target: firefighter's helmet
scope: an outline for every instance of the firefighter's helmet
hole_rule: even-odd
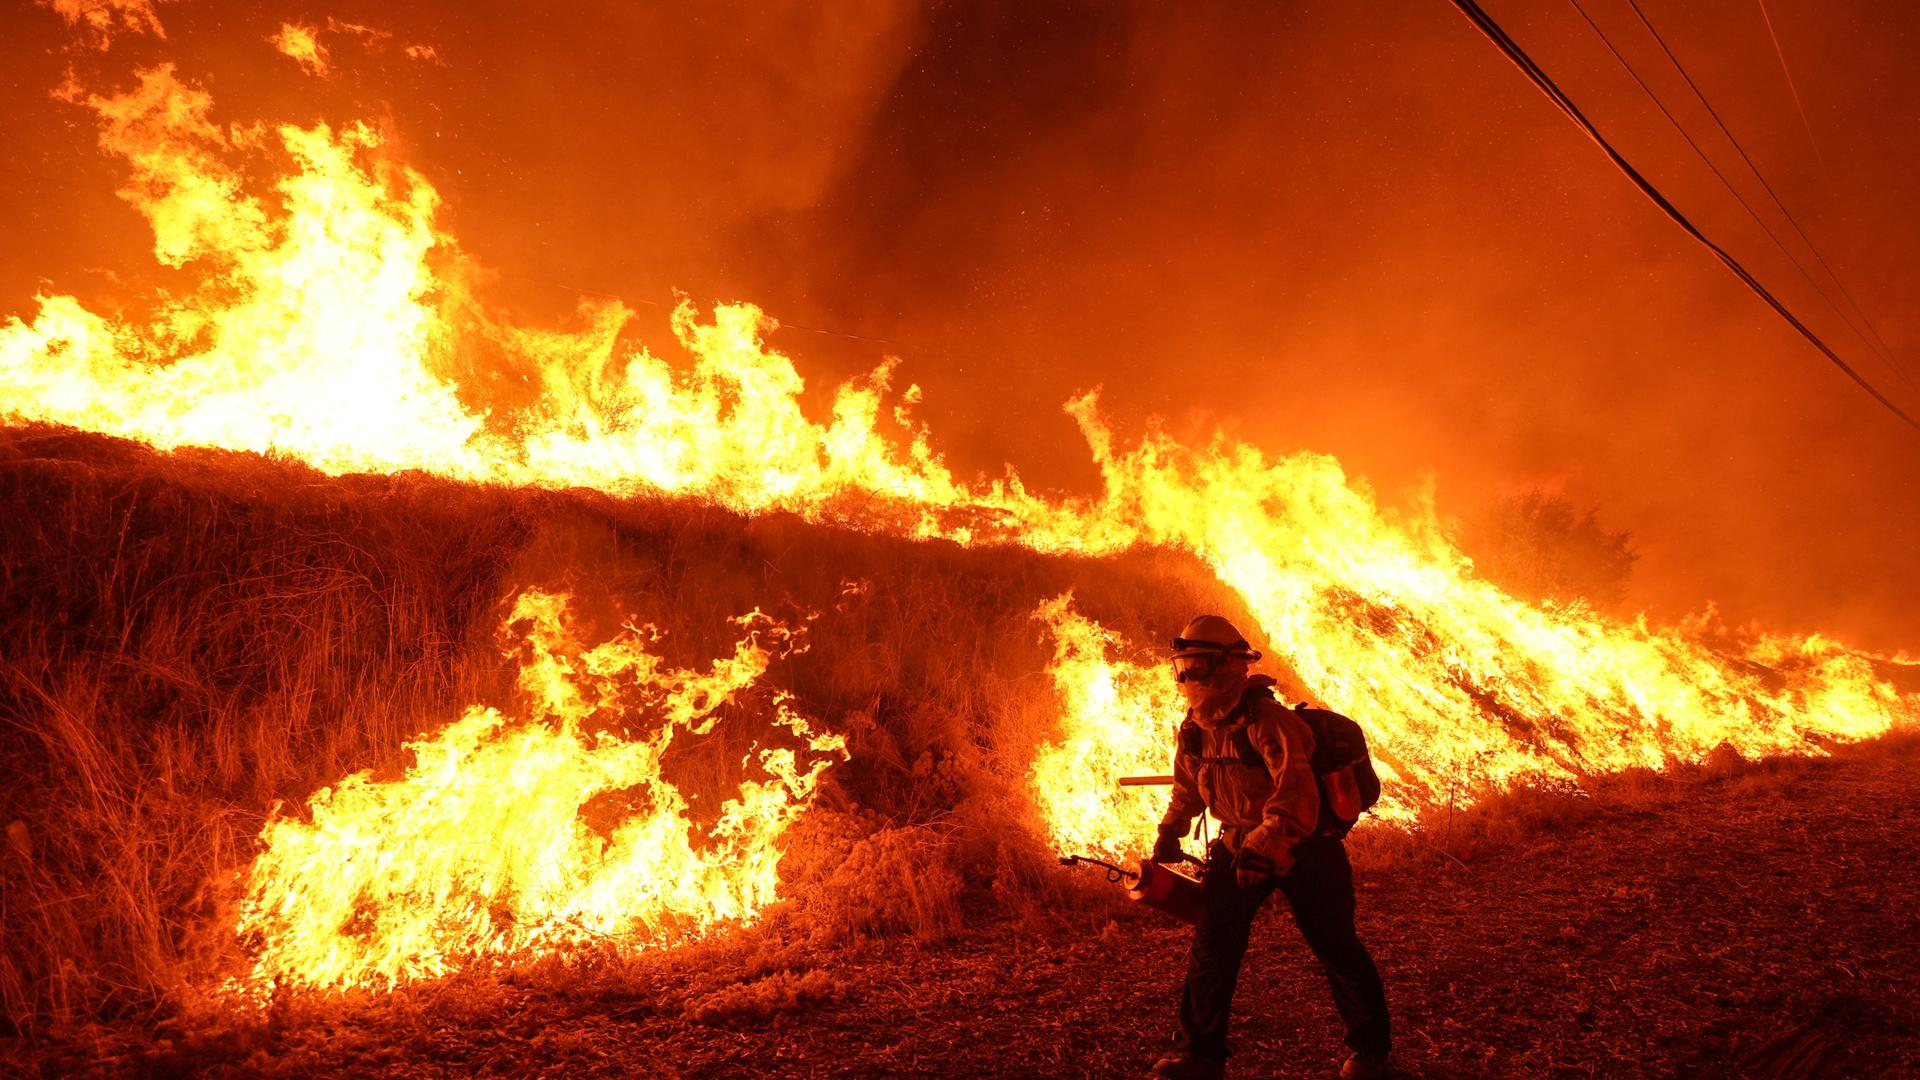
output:
[[[1231,622],[1222,616],[1208,614],[1198,616],[1189,622],[1172,643],[1172,656],[1178,682],[1206,681],[1228,660],[1257,661],[1263,654],[1252,649],[1247,640]]]

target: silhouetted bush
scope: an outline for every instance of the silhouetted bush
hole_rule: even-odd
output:
[[[1581,599],[1605,610],[1621,603],[1637,555],[1631,547],[1631,533],[1606,529],[1599,521],[1596,508],[1580,507],[1563,494],[1529,488],[1498,499],[1461,526],[1459,541],[1482,575],[1515,595],[1564,604]]]

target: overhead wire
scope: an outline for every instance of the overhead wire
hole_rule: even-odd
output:
[[[1816,139],[1802,99],[1793,78],[1777,33],[1764,0],[1756,0],[1778,59],[1784,77],[1800,118],[1809,143],[1820,166],[1823,177],[1830,178],[1822,152]]]
[[[1730,253],[1709,238],[1614,147],[1577,105],[1513,38],[1474,0],[1451,0],[1454,6],[1515,66],[1601,149],[1612,163],[1646,196],[1679,227],[1708,250],[1743,283],[1824,356],[1872,398],[1907,425],[1920,432],[1920,423],[1871,383],[1790,310]]]
[[[1643,10],[1637,0],[1626,0],[1642,24],[1686,83],[1697,99],[1758,181],[1769,198],[1839,291],[1875,346],[1896,372],[1912,386],[1915,380],[1897,359],[1853,294],[1778,194],[1755,162]]]
[[[1787,245],[1752,205],[1628,60],[1579,0],[1569,0],[1570,5],[1579,13],[1610,53],[1706,166],[1807,282],[1833,310],[1856,336],[1872,350],[1874,344],[1868,333],[1855,324],[1801,260]],[[1912,381],[1887,352],[1883,357],[1904,380]]]

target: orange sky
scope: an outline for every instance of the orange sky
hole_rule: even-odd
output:
[[[1638,538],[1633,602],[1673,618],[1715,599],[1729,616],[1891,648],[1920,649],[1920,436],[1878,408],[1659,214],[1443,0],[1411,4],[1212,5],[1204,15],[1122,3],[707,3],[696,12],[589,3],[549,12],[512,4],[296,4],[275,8],[186,0],[159,6],[165,41],[120,34],[105,53],[80,48],[52,11],[14,4],[1,18],[0,313],[28,312],[37,287],[105,298],[157,281],[140,218],[113,195],[120,176],[96,150],[89,116],[51,98],[69,70],[111,87],[162,58],[208,86],[231,122],[374,118],[447,199],[443,221],[516,305],[553,318],[573,305],[564,284],[648,299],[754,299],[782,320],[890,343],[787,330],[776,339],[822,387],[897,351],[940,444],[966,469],[1014,465],[1041,483],[1086,484],[1093,473],[1059,402],[1096,382],[1123,431],[1156,413],[1190,436],[1223,422],[1273,450],[1326,450],[1395,498],[1433,474],[1443,510],[1464,514],[1520,484],[1556,484]],[[1890,0],[1769,0],[1819,151],[1809,142],[1753,0],[1642,3],[1906,364],[1920,371],[1912,248],[1920,213],[1910,193],[1920,132],[1920,8]],[[1486,3],[1647,173],[1910,411],[1920,396],[1851,336],[1675,136],[1567,3]],[[1738,166],[1620,0],[1582,0],[1731,174]],[[312,77],[266,43],[285,20],[324,26],[328,16],[393,32],[392,39],[322,32],[334,70]]]

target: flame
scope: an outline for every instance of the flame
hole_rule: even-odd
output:
[[[766,779],[745,779],[698,836],[684,794],[662,775],[662,760],[678,734],[705,735],[717,721],[716,710],[763,675],[771,659],[795,649],[794,631],[757,613],[736,620],[746,636],[706,673],[670,669],[648,651],[652,631],[630,626],[611,640],[587,649],[575,639],[565,596],[530,590],[517,598],[506,625],[509,656],[525,652],[517,683],[529,709],[521,718],[476,705],[439,733],[410,744],[414,762],[400,778],[383,782],[361,772],[313,795],[301,816],[274,819],[262,833],[263,850],[249,871],[239,930],[259,946],[247,988],[388,986],[502,958],[521,960],[592,940],[635,949],[692,938],[717,925],[747,921],[776,897],[782,836],[809,804],[823,770],[845,756],[844,739],[814,732],[782,697],[769,720],[805,747],[810,764],[791,748],[760,748],[741,765],[757,764]],[[625,811],[609,822],[594,823],[589,803],[615,796]]]
[[[1055,655],[1047,670],[1063,707],[1063,739],[1039,748],[1028,779],[1053,843],[1060,851],[1117,859],[1143,854],[1168,803],[1166,787],[1120,786],[1120,777],[1171,774],[1173,725],[1186,707],[1165,666],[1132,664],[1116,658],[1130,650],[1114,634],[1074,610],[1070,593],[1042,604],[1033,614],[1048,627],[1055,641]]]
[[[472,443],[483,424],[425,364],[429,344],[440,328],[423,298],[438,286],[424,259],[436,242],[431,222],[438,196],[422,179],[402,169],[369,171],[359,163],[380,141],[366,126],[279,128],[274,136],[293,168],[277,183],[277,207],[247,194],[241,171],[225,159],[266,141],[262,132],[228,132],[209,121],[210,95],[179,83],[170,66],[144,72],[135,88],[120,96],[85,98],[102,122],[102,144],[127,158],[131,175],[121,194],[144,210],[154,229],[156,257],[163,265],[201,270],[189,294],[162,298],[145,327],[96,315],[68,296],[42,297],[36,320],[0,328],[0,411],[140,439],[158,447],[198,444],[294,455],[330,472],[426,468],[477,479],[487,474]]]
[[[471,481],[679,493],[748,513],[774,510],[896,534],[1099,556],[1145,545],[1189,550],[1245,601],[1268,652],[1285,658],[1302,691],[1363,723],[1391,792],[1384,810],[1401,818],[1532,776],[1573,776],[1698,759],[1724,743],[1749,756],[1822,753],[1827,741],[1869,738],[1920,717],[1920,700],[1875,677],[1871,658],[1815,635],[1717,647],[1682,629],[1520,601],[1478,578],[1427,508],[1391,513],[1330,457],[1305,453],[1277,459],[1227,438],[1188,447],[1152,429],[1131,450],[1119,447],[1090,394],[1068,403],[1104,476],[1095,498],[1042,497],[1010,475],[994,482],[956,480],[910,413],[916,387],[891,401],[892,361],[838,388],[829,418],[815,421],[800,404],[804,382],[791,360],[766,345],[778,325],[751,304],[675,308],[670,323],[687,361],[674,364],[623,341],[633,313],[615,301],[586,303],[574,330],[519,327],[491,313],[461,285],[458,248],[436,223],[438,196],[424,177],[388,159],[370,127],[221,128],[209,119],[210,97],[163,66],[120,95],[67,95],[99,118],[102,148],[127,164],[126,199],[150,221],[158,261],[189,273],[187,286],[159,297],[146,317],[96,314],[71,295],[43,295],[35,318],[0,325],[0,417],[64,424],[168,447],[202,445],[290,456],[330,473],[418,470]],[[1060,741],[1041,750],[1033,794],[1057,843],[1114,853],[1139,850],[1153,792],[1115,793],[1119,774],[1160,771],[1176,716],[1156,665],[1057,602],[1041,613],[1063,643],[1053,671],[1067,708]],[[300,893],[263,894],[248,919],[267,941],[262,970],[326,985],[437,969],[450,957],[537,945],[576,915],[591,927],[621,918],[598,900],[503,925],[473,901],[506,881],[453,859],[439,885],[415,876],[429,915],[370,940],[340,936],[359,895],[334,896],[292,857],[306,826],[277,825],[255,882],[304,881]],[[419,748],[421,763],[406,785],[345,784],[315,805],[315,822],[350,847],[361,834],[342,801],[368,799],[376,836],[411,828],[408,792],[466,784],[512,754],[555,763],[559,806],[601,775],[574,738],[477,712]],[[278,170],[271,194],[255,192],[244,164]],[[760,885],[707,909],[745,914]],[[535,840],[518,833],[497,837],[503,850],[528,851]]]
[[[103,50],[109,48],[113,39],[122,33],[147,34],[164,39],[165,34],[153,6],[154,0],[41,0],[71,27],[82,29],[95,46]]]
[[[287,23],[268,41],[282,54],[294,60],[305,73],[316,76],[326,75],[330,67],[330,60],[326,49],[319,40],[317,28],[306,25]]]

